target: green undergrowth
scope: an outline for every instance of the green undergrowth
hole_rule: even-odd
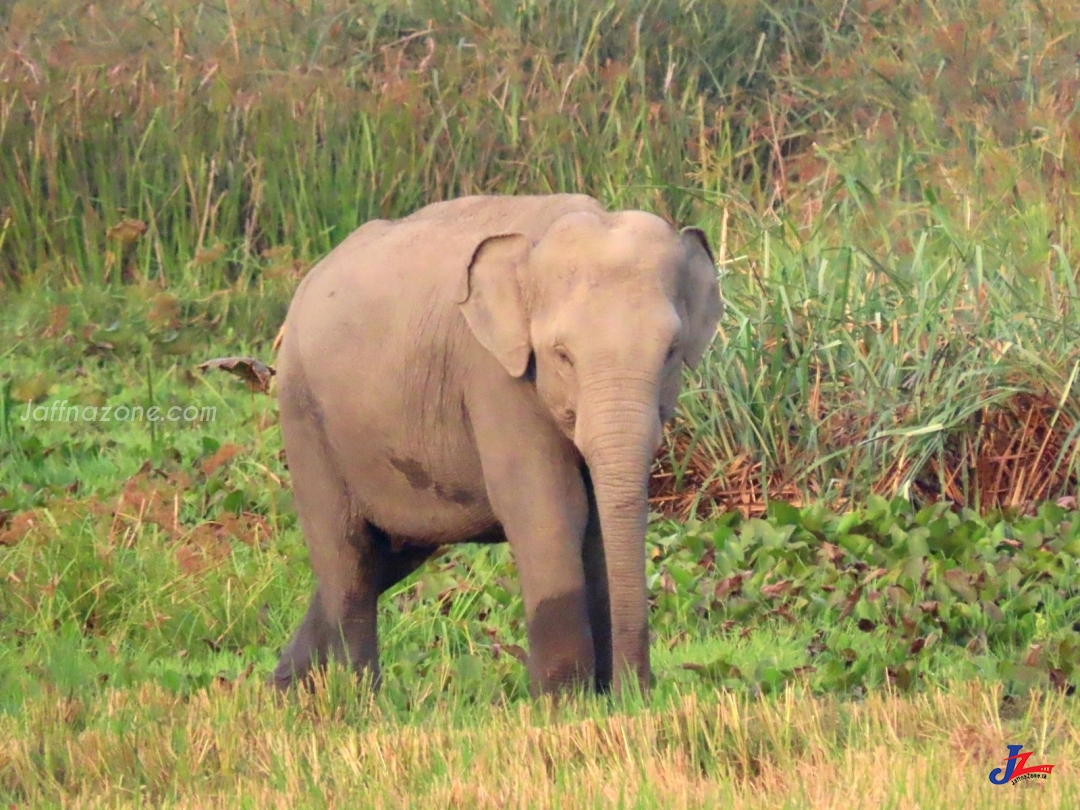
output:
[[[708,523],[654,523],[647,544],[657,694],[696,687],[772,695],[795,683],[817,692],[859,697],[874,689],[920,690],[974,680],[1003,683],[1014,698],[1036,688],[1073,692],[1080,676],[1076,558],[1080,548],[1080,514],[1047,504],[1035,516],[987,517],[875,498],[866,508],[838,515],[817,507],[799,509],[776,502],[765,521],[728,514]],[[48,693],[92,699],[107,691],[154,683],[178,694],[191,694],[219,681],[266,676],[304,609],[312,585],[301,538],[291,514],[274,511],[271,492],[236,516],[228,499],[205,493],[242,491],[253,461],[239,455],[209,474],[195,473],[185,490],[178,473],[147,465],[124,489],[124,498],[74,497],[40,509],[10,527],[0,562],[0,630],[9,641],[0,653],[0,707],[9,713]],[[385,684],[380,698],[388,708],[410,712],[447,701],[481,705],[526,698],[524,622],[512,559],[506,547],[459,547],[426,564],[418,576],[384,597],[380,616]]]
[[[313,584],[289,492],[274,401],[224,374],[195,370],[206,357],[263,353],[267,347],[247,336],[265,330],[277,317],[261,298],[184,296],[133,285],[120,292],[17,299],[0,328],[13,381],[5,384],[0,419],[0,628],[0,707],[9,712],[52,692],[86,698],[150,683],[187,695],[218,681],[265,677],[305,607]],[[764,519],[745,519],[734,511],[680,524],[654,514],[647,545],[658,693],[684,688],[773,694],[794,683],[819,693],[858,696],[883,687],[914,691],[974,679],[1002,683],[1016,696],[1034,687],[1072,692],[1080,659],[1075,561],[1080,549],[1080,513],[1049,501],[1033,510],[976,511],[872,496],[849,511],[771,501]],[[526,696],[522,608],[509,549],[462,546],[447,551],[383,601],[381,618],[385,685],[381,699],[397,711],[429,707],[449,699],[484,704]],[[146,415],[153,406],[193,416],[152,422]],[[142,408],[142,420],[115,418],[124,409]],[[165,347],[189,339],[186,352],[169,356]]]

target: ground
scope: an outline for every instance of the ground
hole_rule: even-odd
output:
[[[559,1],[556,14],[532,2],[356,4],[130,2],[76,5],[50,0],[0,9],[0,793],[11,806],[383,806],[1077,807],[1079,615],[1077,593],[1080,339],[1076,266],[1080,10],[1062,2],[724,3]],[[311,693],[280,700],[262,684],[305,607],[312,586],[265,372],[241,380],[202,362],[244,356],[274,366],[274,340],[293,289],[313,262],[367,218],[404,215],[428,201],[477,192],[587,191],[613,207],[639,207],[706,230],[719,258],[728,309],[710,355],[687,379],[677,419],[655,469],[647,553],[656,684],[650,702],[573,697],[554,707],[527,698],[522,611],[511,557],[504,547],[459,547],[437,558],[384,598],[380,613],[385,686],[377,697],[336,669]],[[989,777],[1018,743],[1049,776],[998,786]]]

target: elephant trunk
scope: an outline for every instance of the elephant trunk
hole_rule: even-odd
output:
[[[600,523],[606,564],[612,636],[613,688],[617,692],[625,688],[628,678],[636,677],[642,693],[647,692],[650,684],[650,671],[644,543],[648,510],[648,477],[661,434],[655,382],[636,380],[610,380],[596,385],[594,395],[584,386],[576,439],[589,467]]]

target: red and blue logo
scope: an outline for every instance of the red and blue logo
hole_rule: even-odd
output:
[[[1021,753],[1023,745],[1008,745],[1009,757],[1005,759],[1006,767],[993,769],[989,775],[990,782],[996,785],[1002,785],[1010,782],[1015,785],[1022,780],[1039,778],[1046,779],[1051,772],[1054,766],[1048,764],[1028,766],[1027,762],[1032,752]]]

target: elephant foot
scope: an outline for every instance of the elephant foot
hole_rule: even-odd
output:
[[[595,671],[595,657],[593,641],[589,627],[585,593],[573,592],[539,601],[529,625],[529,654],[528,661],[531,689],[534,695],[551,694],[588,689],[594,685]]]
[[[285,649],[268,681],[279,690],[285,691],[295,684],[301,684],[310,689],[313,685],[313,676],[316,671],[323,670],[331,659],[341,661],[360,677],[370,675],[373,688],[377,689],[381,679],[379,668],[375,627],[375,607],[373,598],[347,597],[338,621],[328,620],[322,598],[317,590],[298,629]]]
[[[280,658],[272,673],[267,679],[267,684],[272,686],[280,692],[286,692],[295,685],[304,687],[310,690],[313,685],[313,675],[319,665],[309,660],[297,659],[288,648]]]

